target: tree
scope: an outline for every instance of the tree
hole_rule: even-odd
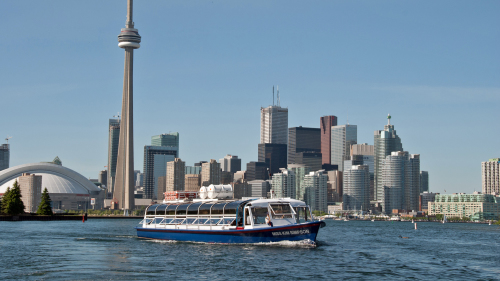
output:
[[[10,187],[8,187],[2,198],[1,208],[0,209],[0,213],[5,214],[6,214],[6,210],[8,203],[8,202],[10,199]]]
[[[24,213],[25,206],[21,198],[21,194],[20,187],[17,181],[17,180],[13,183],[13,188],[7,191],[3,198],[2,202],[3,212],[8,215],[16,215]]]
[[[41,197],[41,202],[38,207],[37,214],[40,215],[53,215],[52,209],[51,206],[51,201],[47,188],[44,188],[44,190]]]

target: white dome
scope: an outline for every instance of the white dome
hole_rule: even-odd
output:
[[[24,164],[0,171],[0,193],[4,193],[8,187],[12,187],[15,180],[24,173],[28,173],[42,176],[42,190],[46,187],[49,193],[59,193],[82,194],[90,194],[101,191],[100,189],[82,175],[72,170],[62,166],[50,163],[33,163],[31,164]]]

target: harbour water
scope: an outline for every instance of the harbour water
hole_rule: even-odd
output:
[[[495,225],[460,223],[418,223],[418,231],[411,222],[327,221],[327,227],[320,229],[316,248],[304,243],[294,243],[227,245],[143,240],[136,237],[134,227],[139,221],[135,219],[114,220],[110,219],[90,219],[85,223],[74,221],[26,222],[0,222],[0,280],[14,279],[19,280],[163,280],[171,278],[183,280],[191,279],[208,280],[261,280],[372,279],[394,280],[409,279],[466,279],[497,280],[500,276],[500,227]]]

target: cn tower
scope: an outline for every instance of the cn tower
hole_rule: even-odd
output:
[[[121,29],[121,33],[118,36],[119,47],[125,49],[124,77],[123,88],[122,109],[117,160],[115,182],[115,191],[113,195],[114,201],[118,203],[118,208],[123,209],[127,215],[128,211],[134,209],[134,160],[133,137],[133,56],[134,50],[140,47],[141,38],[137,29],[134,28],[133,15],[133,0],[127,0],[127,20],[124,28]]]

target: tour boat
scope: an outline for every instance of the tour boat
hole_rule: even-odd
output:
[[[319,228],[325,226],[325,221],[314,221],[310,209],[303,201],[285,198],[286,199],[259,199],[239,200],[197,199],[187,202],[164,203],[152,205],[146,209],[144,218],[136,228],[138,237],[142,238],[197,242],[220,243],[251,243],[308,240],[315,242]]]

